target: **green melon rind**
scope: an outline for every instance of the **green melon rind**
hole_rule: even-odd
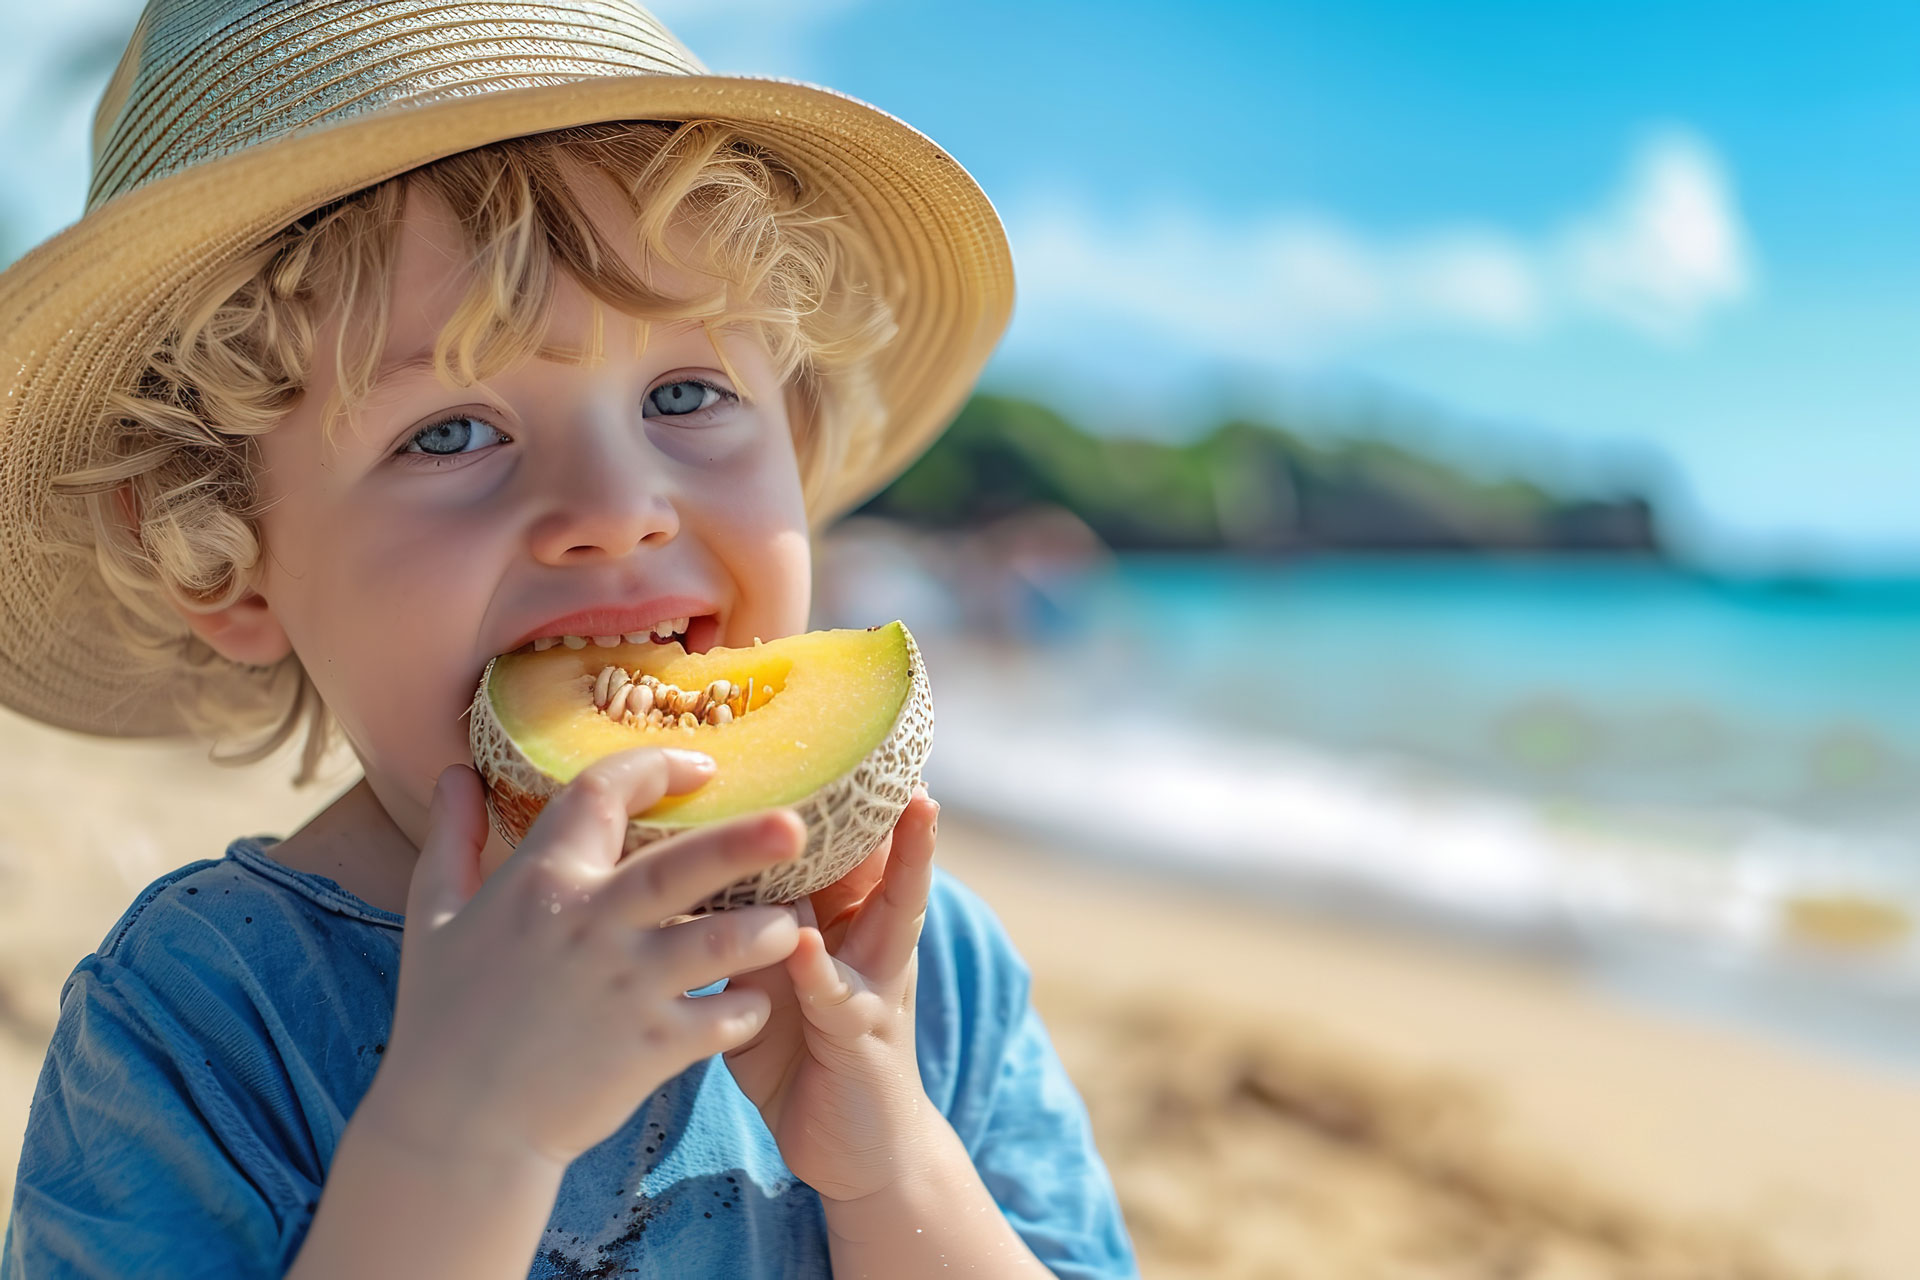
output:
[[[808,832],[802,856],[731,884],[687,911],[695,915],[747,905],[793,902],[836,881],[864,860],[890,832],[909,801],[932,747],[933,713],[930,687],[919,647],[904,624],[899,623],[909,667],[909,691],[888,733],[857,766],[792,805]],[[512,789],[544,800],[562,788],[515,747],[493,714],[487,691],[491,661],[481,679],[470,711],[470,744],[476,767],[489,784],[487,802],[493,827],[511,847],[516,842],[495,808],[493,785],[497,778]],[[654,842],[689,830],[686,825],[652,823],[636,818],[629,821],[623,844],[623,857]]]

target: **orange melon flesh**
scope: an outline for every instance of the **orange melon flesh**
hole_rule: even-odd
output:
[[[818,631],[741,648],[689,655],[677,644],[646,643],[505,655],[495,660],[485,691],[500,726],[533,766],[563,785],[598,757],[636,746],[678,746],[706,752],[717,762],[712,779],[691,794],[665,798],[643,815],[655,826],[693,826],[802,800],[857,767],[893,729],[911,689],[908,634],[898,622],[869,630]],[[693,728],[626,726],[611,721],[591,704],[592,681],[609,664],[692,691],[723,677],[737,686],[755,685],[754,709],[725,725]]]

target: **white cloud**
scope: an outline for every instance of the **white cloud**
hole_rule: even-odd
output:
[[[1217,225],[1191,210],[1163,210],[1125,225],[1095,215],[1077,201],[1034,201],[1009,215],[1026,330],[1117,320],[1256,363],[1322,359],[1375,336],[1410,330],[1454,330],[1515,337],[1582,317],[1618,324],[1661,342],[1682,341],[1714,312],[1746,296],[1753,274],[1738,210],[1719,163],[1706,145],[1681,133],[1655,136],[1635,155],[1620,189],[1596,211],[1577,214],[1537,238],[1486,226],[1453,226],[1396,238],[1369,236],[1323,214],[1294,214],[1239,227]]]
[[[1743,297],[1749,287],[1751,273],[1744,236],[1721,165],[1711,151],[1697,141],[1680,135],[1659,139],[1640,154],[1626,188],[1611,208],[1569,229],[1562,244],[1563,266],[1568,289],[1587,306],[1651,333],[1674,337],[1687,335],[1708,311]]]

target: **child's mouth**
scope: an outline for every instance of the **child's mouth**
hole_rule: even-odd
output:
[[[679,643],[687,653],[703,653],[712,648],[719,635],[719,619],[715,613],[660,620],[647,629],[611,635],[562,635],[539,637],[509,652],[518,654],[540,652],[560,646],[575,650],[590,648],[614,648],[624,644],[659,644]]]

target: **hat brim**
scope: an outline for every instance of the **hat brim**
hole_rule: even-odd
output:
[[[314,208],[440,158],[511,137],[621,119],[714,119],[748,124],[779,151],[809,188],[824,192],[868,237],[883,277],[873,282],[893,308],[899,332],[877,358],[875,373],[889,413],[882,439],[856,443],[857,465],[835,478],[809,514],[818,525],[858,504],[896,476],[951,420],[1007,326],[1014,302],[1012,261],[1000,220],[978,183],[935,142],[878,108],[823,87],[777,78],[662,74],[588,78],[398,106],[293,132],[150,182],[101,205],[0,273],[0,548],[8,567],[0,582],[0,701],[44,723],[119,738],[186,733],[170,692],[131,674],[111,619],[118,606],[94,567],[50,555],[40,530],[51,507],[50,478],[95,460],[95,433],[108,390],[123,387],[174,305],[223,264]],[[221,662],[179,675],[181,680],[224,681],[259,696],[272,670]]]

